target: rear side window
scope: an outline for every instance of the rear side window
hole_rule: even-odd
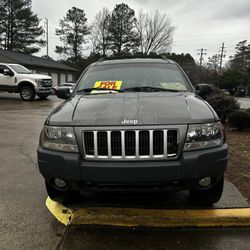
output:
[[[3,74],[4,73],[4,69],[8,69],[9,68],[4,65],[0,65],[0,73]]]

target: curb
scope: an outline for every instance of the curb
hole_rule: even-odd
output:
[[[65,207],[61,204],[53,201],[49,198],[47,198],[46,205],[49,210],[58,221],[67,226],[70,225],[97,225],[123,227],[143,227],[166,228],[197,227],[245,227],[250,226],[250,208],[217,209],[177,209],[173,210],[161,209],[126,208],[100,207],[89,207],[77,209],[75,211]]]
[[[74,213],[72,210],[65,207],[60,203],[58,203],[52,200],[48,197],[46,200],[46,203],[45,203],[47,207],[51,213],[58,221],[67,226],[68,225],[69,225],[72,220]]]

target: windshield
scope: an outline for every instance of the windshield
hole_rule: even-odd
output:
[[[26,68],[20,65],[9,65],[9,67],[11,67],[16,73],[21,74],[32,74],[32,72]]]
[[[85,89],[89,89],[94,88],[95,90],[100,88],[103,89],[125,90],[142,91],[148,91],[149,89],[152,91],[158,91],[163,90],[186,91],[191,89],[191,88],[180,69],[176,65],[172,64],[158,63],[133,63],[129,64],[113,64],[97,66],[91,66],[78,82],[77,91],[80,92]],[[97,93],[94,90],[93,93]]]

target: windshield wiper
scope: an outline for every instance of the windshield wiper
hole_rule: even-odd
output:
[[[124,92],[123,90],[117,89],[102,88],[87,88],[85,89],[81,89],[77,91],[77,93],[81,93],[84,92],[89,93],[96,90],[103,91],[110,91],[110,92],[114,91],[119,92]]]
[[[139,92],[143,91],[148,92],[158,91],[173,92],[179,92],[179,90],[171,89],[162,88],[158,87],[146,86],[137,86],[135,87],[131,87],[123,89],[117,89],[99,88],[91,88],[81,89],[76,92],[79,93],[91,93],[91,92],[96,90],[101,91],[106,91],[113,92],[111,91],[120,92],[125,92],[129,91],[134,92]]]
[[[175,92],[179,92],[179,90],[171,89],[162,88],[158,87],[146,86],[137,86],[135,87],[125,88],[124,91],[145,91],[149,92],[156,91],[160,91]]]

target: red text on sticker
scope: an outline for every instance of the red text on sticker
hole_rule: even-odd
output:
[[[117,86],[115,81],[107,81],[105,82],[101,82],[99,86],[99,88],[110,89],[116,89],[119,87]]]

